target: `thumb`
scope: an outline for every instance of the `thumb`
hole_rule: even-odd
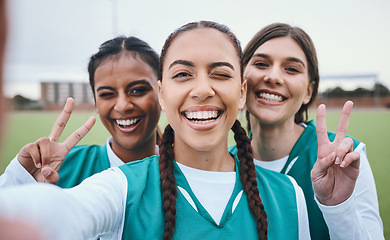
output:
[[[315,163],[311,172],[311,177],[313,182],[315,182],[320,179],[324,177],[327,173],[328,169],[332,166],[333,166],[336,158],[336,154],[337,153],[333,152],[331,154],[321,159],[317,159],[317,162]]]
[[[44,178],[44,182],[50,183],[52,184],[56,184],[58,182],[59,178],[59,176],[58,172],[57,172],[48,166],[44,166],[43,168],[42,166],[41,172]]]

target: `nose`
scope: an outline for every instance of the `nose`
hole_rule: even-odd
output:
[[[129,97],[125,94],[119,94],[116,99],[116,102],[114,108],[117,111],[123,113],[128,112],[134,109],[134,106],[132,102],[131,101],[130,97]]]
[[[212,79],[210,79],[208,75],[205,74],[201,76],[198,76],[195,80],[191,91],[189,95],[190,95],[191,98],[194,98],[200,100],[204,100],[215,95],[215,91],[213,90],[212,83]]]
[[[268,83],[273,84],[280,85],[284,83],[284,80],[281,71],[278,66],[274,66],[272,67],[271,67],[264,77],[264,81]]]

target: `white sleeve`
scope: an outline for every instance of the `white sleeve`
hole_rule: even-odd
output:
[[[290,176],[286,175],[291,181],[295,189],[296,195],[296,199],[298,212],[299,230],[299,239],[302,240],[309,240],[311,239],[309,227],[308,215],[307,211],[307,207],[303,191],[300,186],[296,183],[295,179]]]
[[[21,165],[17,159],[17,155],[10,163],[5,170],[5,171],[0,177],[0,188],[29,183],[35,183],[36,181],[30,173]]]
[[[85,180],[79,186],[69,189],[62,189],[54,185],[45,183],[27,184],[19,186],[0,189],[0,216],[10,220],[23,220],[40,227],[38,228],[46,239],[96,239],[100,237],[102,239],[121,239],[123,229],[127,190],[127,180],[124,174],[117,168],[112,168],[95,175]]]
[[[330,236],[332,240],[355,240],[365,239],[370,240],[384,240],[383,229],[383,224],[379,214],[379,210],[378,201],[375,183],[373,175],[367,158],[365,144],[360,143],[358,147],[354,150],[360,153],[360,172],[355,187],[354,191],[350,198],[338,205],[334,206],[327,206],[323,205],[316,200],[319,207],[322,212],[329,230]]]

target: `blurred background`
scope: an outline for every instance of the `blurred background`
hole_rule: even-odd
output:
[[[213,20],[229,26],[239,39],[244,47],[255,33],[265,25],[275,22],[285,22],[302,28],[312,37],[318,54],[321,78],[320,90],[323,98],[331,98],[336,96],[355,97],[373,97],[360,102],[355,102],[355,107],[390,107],[390,100],[377,97],[387,97],[390,84],[390,70],[388,66],[390,53],[390,14],[390,0],[337,0],[323,1],[297,0],[293,1],[285,0],[270,1],[254,0],[239,1],[235,0],[199,0],[195,1],[169,0],[162,1],[154,0],[136,1],[120,0],[13,0],[8,2],[9,33],[5,64],[5,95],[10,99],[16,98],[10,107],[32,109],[53,107],[55,103],[62,105],[68,95],[74,96],[77,104],[94,104],[89,89],[86,67],[90,56],[97,51],[100,44],[109,39],[119,35],[133,35],[146,41],[159,53],[167,35],[181,25],[190,21],[205,20]],[[340,103],[327,102],[332,105]]]
[[[62,140],[68,136],[92,115],[96,115],[91,91],[88,83],[87,64],[91,55],[97,52],[100,44],[119,35],[136,36],[149,43],[159,53],[168,34],[178,27],[190,21],[211,20],[227,25],[236,34],[244,48],[255,33],[263,27],[274,22],[283,22],[303,28],[311,37],[317,49],[321,79],[320,84],[320,92],[316,105],[321,102],[326,103],[329,109],[327,117],[328,130],[335,132],[340,112],[340,108],[347,98],[355,102],[348,133],[366,144],[368,157],[376,180],[380,210],[384,225],[385,237],[390,239],[390,189],[387,184],[390,180],[388,172],[390,168],[390,151],[388,146],[390,137],[390,66],[390,0],[334,0],[322,1],[300,0],[275,0],[271,1],[255,0],[145,0],[141,1],[119,0],[7,0],[8,34],[4,71],[4,93],[8,102],[7,126],[5,133],[3,149],[0,155],[0,174],[24,145],[50,133],[51,127],[63,106],[67,97],[74,97],[76,110],[64,131]],[[102,144],[108,139],[109,134],[99,119],[92,130],[79,144]],[[159,125],[167,124],[163,113]],[[310,119],[315,118],[315,107],[310,112]],[[240,116],[244,126],[246,119]]]

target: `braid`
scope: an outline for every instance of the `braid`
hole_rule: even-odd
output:
[[[247,198],[251,213],[252,213],[256,220],[257,224],[257,229],[260,240],[267,240],[267,226],[268,224],[267,219],[267,215],[264,209],[264,206],[260,197],[259,191],[257,185],[255,166],[253,160],[252,150],[250,142],[244,130],[241,126],[240,122],[236,120],[232,128],[234,135],[235,140],[237,144],[237,155],[239,159],[240,167],[240,178],[243,185],[244,191],[247,196]]]
[[[161,189],[163,197],[163,208],[165,220],[165,224],[164,231],[163,240],[171,240],[173,236],[176,223],[176,194],[177,196],[176,181],[173,171],[174,166],[173,163],[174,155],[173,151],[174,135],[173,128],[168,124],[160,141],[159,152],[160,152],[159,163],[160,175]]]
[[[249,134],[251,130],[250,119],[250,115],[249,111],[246,111],[246,114],[245,114],[247,122],[247,130],[248,134]],[[252,138],[251,136],[250,141]]]

